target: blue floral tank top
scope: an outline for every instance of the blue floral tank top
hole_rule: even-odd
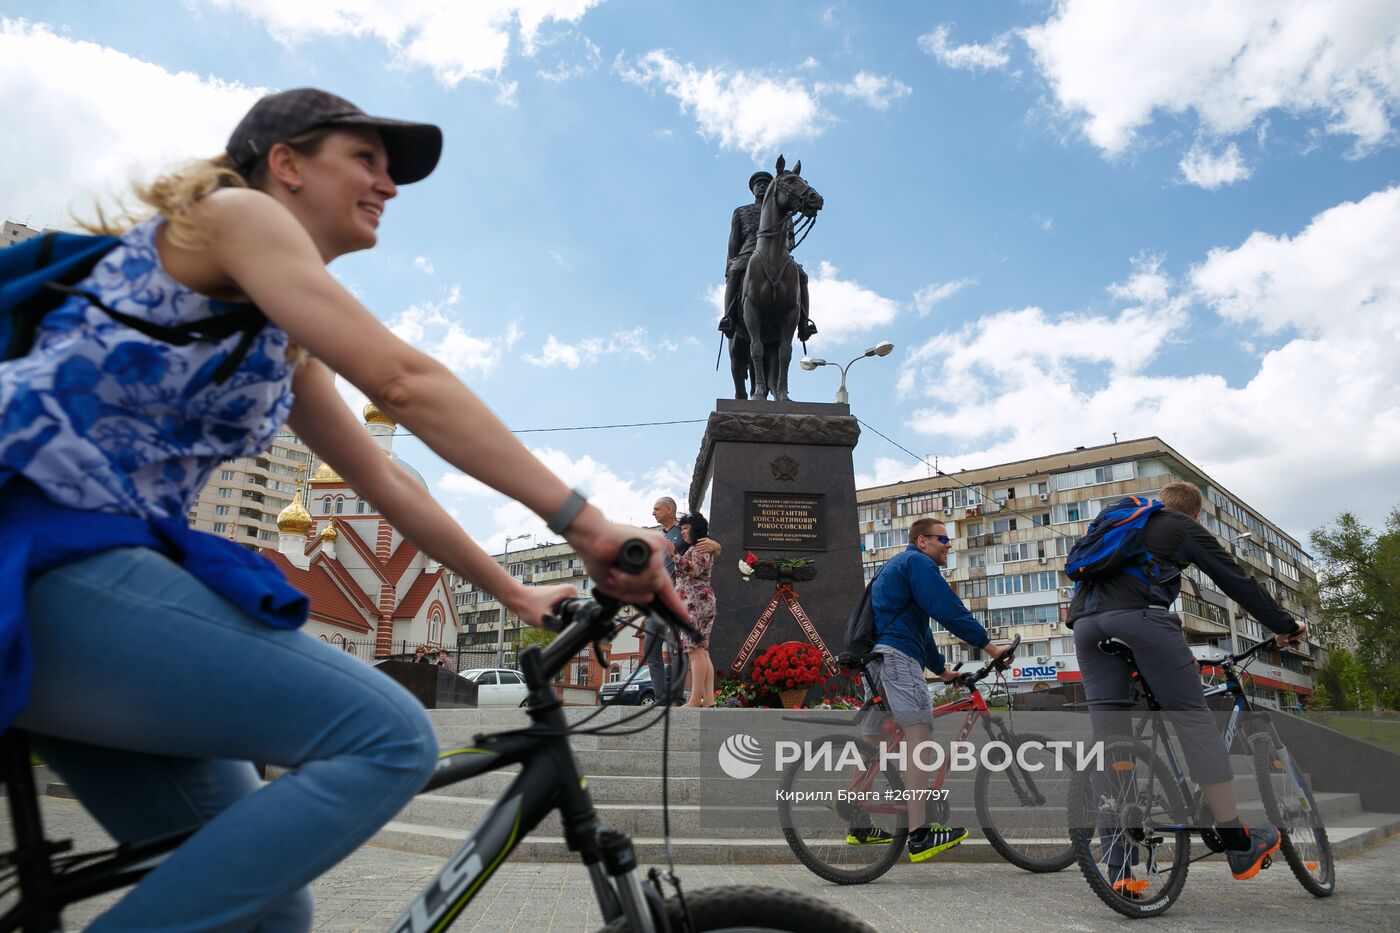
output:
[[[212,374],[240,341],[238,333],[218,342],[197,341],[181,348],[152,339],[118,322],[76,295],[45,316],[28,356],[0,364],[0,487],[11,475],[23,475],[57,504],[78,509],[182,521],[213,470],[225,459],[253,454],[266,448],[290,412],[292,367],[287,359],[288,335],[270,321],[253,340],[245,359],[229,379],[216,384]],[[242,306],[202,296],[172,279],[161,266],[154,240],[163,218],[155,217],[130,230],[81,285],[115,310],[166,326],[228,313]]]

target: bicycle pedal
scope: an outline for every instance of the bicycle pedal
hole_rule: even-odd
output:
[[[1265,856],[1261,864],[1261,869],[1267,869],[1271,866],[1272,862],[1272,855],[1267,855],[1269,856]]]

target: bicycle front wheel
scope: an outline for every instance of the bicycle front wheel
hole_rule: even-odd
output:
[[[1287,751],[1275,745],[1271,737],[1265,736],[1254,743],[1254,768],[1266,816],[1281,832],[1281,850],[1296,878],[1308,892],[1318,897],[1327,897],[1335,893],[1335,866],[1329,840],[1313,795]]]
[[[1164,764],[1143,745],[1118,741],[1106,745],[1102,767],[1078,771],[1071,780],[1069,790],[1069,833],[1080,868],[1093,891],[1112,909],[1132,919],[1164,914],[1183,890],[1190,858],[1185,804],[1174,780]]]
[[[823,879],[839,884],[869,883],[887,872],[903,855],[908,833],[906,805],[902,798],[902,783],[897,767],[882,768],[877,747],[850,735],[828,735],[810,744],[813,754],[805,755],[784,769],[778,813],[784,837],[799,861]]]
[[[706,889],[686,894],[684,898],[695,933],[717,933],[722,930],[737,933],[808,933],[818,930],[828,933],[876,933],[876,929],[843,910],[818,899],[787,890],[759,887],[730,887]],[[678,899],[670,898],[665,903],[666,915],[673,930],[684,930],[684,912]],[[627,918],[619,918],[604,928],[603,933],[627,933]]]
[[[1011,754],[1006,768],[994,771],[986,767],[979,769],[974,786],[975,806],[981,828],[990,845],[1012,865],[1034,873],[1058,872],[1073,863],[1076,857],[1064,824],[1070,773],[1057,767],[1047,736],[1025,733],[1007,736],[1007,743]]]

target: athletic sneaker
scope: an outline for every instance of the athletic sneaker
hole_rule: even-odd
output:
[[[1144,893],[1151,883],[1145,879],[1133,879],[1131,868],[1120,867],[1109,865],[1108,872],[1112,889],[1117,894],[1127,900],[1142,900],[1146,898]]]
[[[957,827],[947,827],[935,822],[925,829],[910,832],[908,839],[908,850],[910,861],[917,863],[931,858],[957,845],[968,836],[967,828]]]
[[[887,844],[893,841],[893,835],[879,827],[857,827],[853,826],[848,829],[848,833],[845,840],[848,845],[860,845]]]
[[[1251,849],[1243,851],[1227,851],[1227,857],[1233,876],[1239,880],[1246,880],[1254,877],[1263,866],[1264,860],[1278,851],[1281,845],[1281,836],[1279,830],[1271,825],[1265,828],[1249,830]]]

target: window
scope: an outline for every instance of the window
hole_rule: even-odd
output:
[[[965,527],[965,535],[970,538],[971,537],[983,535],[983,523],[979,522],[974,522],[972,523],[968,523]]]
[[[618,665],[614,665],[610,669],[608,679],[610,683],[620,682],[621,678],[621,670]]]
[[[259,532],[259,540],[270,541],[277,539],[277,533],[271,531],[263,530]]]
[[[222,470],[220,473],[220,479],[226,481],[233,480],[234,476],[234,471],[230,470]]]
[[[356,514],[364,514],[366,511],[366,502],[362,499],[358,499],[356,502]]]
[[[335,514],[342,514],[344,510],[344,497],[337,497],[335,501]]]
[[[231,489],[224,487],[218,488],[218,497],[228,499],[226,498],[231,498]]]
[[[993,521],[992,525],[994,533],[1013,531],[1017,529],[1017,520],[1014,518],[998,519]]]
[[[1045,512],[1032,516],[1033,526],[1041,527],[1049,525],[1051,520],[1051,513]]]
[[[576,669],[576,685],[581,686],[587,686],[589,682],[588,664],[585,662],[578,662]]]
[[[226,516],[230,514],[230,507],[226,505],[220,505],[215,507],[215,514],[219,516]]]
[[[244,531],[246,536],[255,538],[259,535],[259,530],[252,526],[245,526]]]
[[[1105,483],[1130,480],[1136,477],[1136,463],[1130,462],[1094,468],[1089,468],[1068,473],[1059,474],[1054,477],[1055,489],[1064,490]]]
[[[331,497],[327,496],[322,499],[322,514],[331,515],[332,501]]]
[[[497,673],[494,671],[485,671],[476,678],[476,683],[480,686],[493,686],[497,685],[498,681]]]
[[[212,526],[213,533],[225,533],[228,529],[228,524],[223,522],[215,522]]]
[[[514,672],[506,671],[500,671],[498,674],[501,685],[514,686],[524,685],[524,681],[520,675]]]

